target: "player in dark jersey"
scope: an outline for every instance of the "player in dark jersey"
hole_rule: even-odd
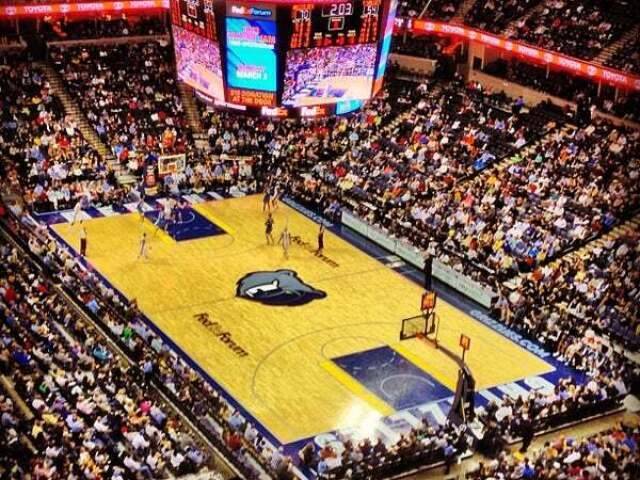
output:
[[[263,212],[266,211],[270,211],[271,205],[271,200],[270,193],[268,185],[265,189],[263,199]]]
[[[183,222],[183,218],[184,204],[182,200],[178,200],[174,205],[172,214],[175,224],[179,224]]]
[[[148,246],[146,232],[143,232],[140,240],[139,247],[139,253],[137,257],[137,259],[143,258],[144,260],[148,259]]]
[[[156,228],[154,232],[154,237],[162,228],[164,231],[165,225],[164,210],[162,205],[159,202],[156,206],[157,216],[156,220],[154,224]]]
[[[267,219],[265,223],[265,234],[268,246],[269,245],[274,245],[273,231],[274,225],[274,221],[271,213],[269,213]]]

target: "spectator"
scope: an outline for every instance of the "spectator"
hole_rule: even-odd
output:
[[[506,29],[510,22],[525,15],[527,12],[539,4],[540,0],[480,0],[475,2],[465,17],[465,23],[474,27],[494,33],[501,33]]]
[[[639,467],[640,463],[637,446],[639,432],[637,427],[621,425],[620,426],[582,439],[568,438],[562,436],[546,444],[524,459],[520,459],[506,453],[498,459],[487,464],[481,462],[475,471],[469,474],[468,478],[478,479],[501,478],[620,478],[628,479],[637,478],[640,473]]]
[[[629,20],[623,16],[626,9],[626,2],[615,0],[611,1],[599,0],[544,0],[544,8],[535,14],[524,18],[518,23],[515,38],[521,39],[540,47],[561,52],[574,57],[592,59],[605,47],[619,38],[628,26]],[[613,11],[618,11],[621,16],[614,16]]]

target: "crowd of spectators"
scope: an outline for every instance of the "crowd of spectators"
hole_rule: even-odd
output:
[[[457,457],[469,450],[468,438],[459,427],[449,424],[445,426],[432,425],[424,418],[423,421],[405,434],[400,435],[396,441],[388,445],[379,439],[373,442],[369,439],[355,440],[348,438],[319,448],[312,442],[307,443],[299,452],[299,461],[301,465],[314,471],[322,478],[351,478],[358,479],[382,477],[390,477],[404,470],[426,464],[445,463],[447,473]]]
[[[596,56],[603,48],[619,38],[632,21],[631,18],[611,13],[615,6],[620,3],[620,12],[625,12],[625,4],[616,0],[545,0],[544,8],[535,14],[522,19],[517,23],[515,38],[521,39],[540,47],[561,52],[574,57],[590,59]]]
[[[564,333],[575,332],[575,337],[586,337],[585,332],[588,328],[621,344],[632,350],[640,349],[640,317],[638,306],[640,295],[639,283],[640,245],[638,232],[632,232],[614,239],[610,239],[582,256],[567,256],[550,265],[538,268],[523,278],[515,293],[506,292],[498,302],[496,313],[509,325],[519,325],[529,335],[547,344],[554,349],[560,348],[566,360],[583,370],[588,368],[578,349],[562,343]]]
[[[31,452],[24,433],[28,428],[28,422],[25,421],[23,412],[21,412],[16,402],[0,388],[0,474],[11,479],[11,475],[19,473],[20,465],[28,465]],[[0,374],[5,375],[9,374],[7,357],[4,352],[0,358]]]
[[[500,77],[508,80],[560,98],[575,101],[580,95],[592,98],[596,98],[598,89],[597,84],[581,77],[572,77],[563,72],[555,70],[548,70],[545,66],[526,63],[513,58],[508,60],[499,59],[486,65],[483,71],[491,75]]]
[[[350,145],[349,136],[356,136],[364,142],[372,135],[384,127],[401,112],[411,107],[413,100],[417,97],[414,83],[397,79],[391,79],[379,95],[361,110],[348,116],[300,120],[283,120],[275,121],[267,117],[258,118],[207,109],[201,110],[201,122],[204,128],[211,153],[222,158],[234,158],[251,157],[253,162],[252,174],[258,186],[263,186],[267,173],[298,171],[310,162],[319,161],[328,161],[343,154]]]
[[[190,132],[177,87],[172,46],[164,41],[132,44],[67,47],[59,47],[51,51],[52,61],[61,74],[67,88],[77,100],[81,108],[103,142],[110,146],[117,160],[130,171],[140,173],[144,160],[150,155],[181,153],[186,151]]]
[[[105,16],[101,18],[82,20],[62,18],[43,23],[42,34],[47,41],[103,38],[112,38],[138,36],[159,35],[168,33],[166,23],[161,16],[128,17],[124,14],[118,17]]]
[[[636,74],[640,74],[640,33],[628,40],[623,46],[618,49],[606,63],[607,65],[620,70]]]
[[[422,35],[418,36],[408,35],[406,37],[400,36],[392,43],[392,50],[394,53],[438,60],[445,49],[452,43],[450,37],[443,37],[435,35]]]
[[[462,2],[461,0],[432,0],[429,5],[429,7],[425,13],[424,18],[430,18],[444,20],[449,20],[454,16]],[[424,0],[399,0],[398,4],[397,13],[397,17],[416,17],[421,14],[428,2]]]
[[[518,263],[528,256],[532,248],[556,252],[560,249],[544,226],[552,215],[544,219],[537,208],[531,214],[534,218],[527,220],[521,197],[527,198],[523,186],[517,187],[516,173],[493,173],[487,178],[471,179],[479,172],[488,168],[497,160],[519,150],[554,125],[541,109],[521,113],[521,99],[516,100],[508,111],[509,103],[502,95],[487,95],[471,85],[467,90],[451,85],[438,92],[429,91],[425,84],[417,89],[424,94],[410,114],[390,132],[372,142],[362,143],[356,134],[349,137],[354,146],[343,157],[327,162],[315,162],[296,188],[297,192],[327,189],[348,202],[367,220],[382,227],[395,237],[403,238],[424,249],[436,241],[442,248],[466,259],[468,264],[484,264],[495,272],[506,274],[518,271]],[[481,268],[476,275],[486,275],[486,269]],[[459,187],[457,183],[466,178],[471,178]]]
[[[12,214],[8,223],[16,234],[22,238],[30,252],[38,257],[43,267],[71,298],[75,298],[111,338],[131,358],[132,366],[119,376],[129,390],[153,385],[172,400],[193,423],[197,424],[210,435],[210,439],[236,461],[245,474],[252,478],[259,476],[255,464],[256,460],[271,474],[280,480],[292,479],[292,460],[266,441],[254,426],[195,370],[147,324],[135,301],[128,301],[121,297],[93,271],[84,267],[81,261],[62,248],[44,227],[25,216],[26,212],[17,203],[10,206]],[[60,301],[56,317],[51,317],[56,329],[61,324],[69,334],[78,336],[79,342],[88,348],[88,355],[110,364],[97,362],[101,375],[96,374],[91,377],[109,378],[105,372],[114,372],[115,357],[105,348],[105,341],[83,320],[75,317]],[[184,463],[183,469],[192,469],[194,459],[206,460],[201,451],[177,433],[178,418],[160,414],[159,418],[167,425],[172,426],[170,439],[182,447],[178,459]],[[157,409],[148,395],[143,398],[136,392],[135,405],[143,401],[144,414],[151,415]],[[26,398],[30,398],[38,388],[38,382],[29,391],[22,391],[16,381],[18,391]],[[45,284],[45,278],[30,280],[33,291]],[[0,293],[3,293],[4,281],[0,276]],[[11,250],[13,258],[20,253]],[[168,461],[163,463],[170,467],[174,464]],[[22,258],[20,264],[29,265]],[[133,414],[140,415],[132,406]]]
[[[8,432],[7,441],[20,451],[6,467],[6,478],[24,478],[28,474],[40,479],[85,478],[133,478],[143,474],[146,478],[166,477],[168,472],[178,475],[196,472],[207,465],[207,453],[191,437],[180,420],[158,401],[145,380],[143,368],[125,365],[95,329],[72,310],[46,277],[18,250],[2,239],[0,247],[0,370],[7,376],[33,416],[30,420],[18,420],[15,414],[3,415],[3,426]],[[18,447],[18,435],[25,435],[38,453],[30,454],[30,449]],[[47,246],[30,240],[33,253],[48,255]],[[12,405],[5,400],[6,409]]]
[[[640,477],[640,450],[638,446],[640,439],[640,431],[638,426],[622,424],[611,429],[583,438],[562,436],[546,442],[539,448],[525,456],[517,456],[504,452],[491,462],[481,462],[475,470],[467,475],[467,478],[478,479],[540,479],[561,478],[592,479],[599,478],[629,480]]]
[[[488,256],[483,263],[499,270],[526,272],[593,236],[608,230],[622,217],[640,205],[637,177],[640,172],[637,153],[639,138],[637,131],[618,129],[604,122],[596,121],[586,127],[559,131],[543,140],[524,155],[516,154],[504,170],[491,172],[486,178],[474,180],[461,195],[479,199],[485,208],[491,205],[499,210],[498,218],[491,221],[492,216],[480,211],[476,220],[482,226],[480,240]],[[482,240],[487,225],[492,233],[485,244]]]
[[[585,78],[569,76],[565,73],[557,70],[549,69],[545,66],[526,63],[513,58],[508,60],[499,59],[486,65],[483,70],[485,73],[505,79],[563,99],[585,104],[587,108],[596,108],[603,112],[633,121],[640,122],[640,97],[639,93],[619,91],[617,96],[614,90],[604,87],[600,93],[597,83]]]
[[[547,106],[526,109],[523,100],[485,92],[477,85],[389,82],[383,94],[351,116],[279,121],[208,111],[201,112],[211,154],[192,150],[176,88],[169,47],[156,43],[137,45],[61,49],[53,57],[89,119],[121,163],[141,177],[141,159],[162,153],[189,152],[187,170],[164,177],[163,186],[170,193],[197,193],[218,188],[258,192],[271,176],[287,193],[333,217],[342,208],[351,208],[395,237],[405,239],[482,283],[529,272],[513,292],[503,292],[493,309],[504,323],[550,346],[555,353],[592,379],[584,385],[570,380],[562,381],[554,392],[537,392],[527,399],[508,399],[486,410],[484,420],[502,435],[515,436],[527,418],[551,416],[625,393],[632,371],[591,332],[610,329],[624,336],[638,331],[638,237],[621,239],[575,266],[568,257],[553,265],[548,261],[611,227],[640,204],[640,133],[596,120],[577,128],[562,128],[562,116],[548,114]],[[116,396],[121,419],[144,427],[143,440],[160,450],[160,458],[134,446],[124,467],[152,473],[155,468],[195,468],[188,453],[171,421],[158,426],[155,418],[136,424],[143,402],[151,402],[146,389],[152,380],[166,389],[191,417],[210,431],[245,469],[255,457],[279,478],[291,478],[293,461],[267,444],[254,427],[148,327],[134,302],[129,304],[57,246],[42,230],[28,231],[17,225],[31,252],[39,256],[48,270],[98,319],[134,360],[133,368],[120,367],[100,336],[65,307],[49,286],[14,249],[3,247],[2,257],[16,281],[0,280],[0,293],[28,299],[19,312],[33,317],[35,329],[11,320],[1,327],[17,355],[0,355],[19,367],[14,381],[17,391],[48,416],[58,414],[57,393],[62,397],[74,425],[100,425],[102,394]],[[100,157],[83,139],[50,90],[41,71],[24,63],[12,63],[0,80],[2,130],[0,174],[21,189],[30,209],[65,208],[86,195],[94,205],[121,202],[125,193]],[[451,428],[424,425],[390,445],[344,440],[342,449],[306,447],[298,460],[322,473],[343,472],[355,477],[415,459],[448,462],[465,448],[464,438]],[[86,471],[120,468],[118,461],[107,464],[122,445],[130,448],[130,428],[112,443],[91,432],[92,443],[76,450],[100,453]],[[69,437],[80,446],[88,429],[66,434],[43,420],[43,438]],[[62,456],[38,464],[46,473],[75,468]],[[58,372],[63,380],[80,373],[79,388],[57,383]],[[48,301],[55,315],[46,318],[35,307]],[[24,274],[14,272],[15,265],[28,269]],[[101,383],[118,387],[113,391],[103,389]]]
[[[211,191],[221,191],[233,195],[237,193],[253,193],[264,187],[268,172],[276,173],[279,169],[288,168],[313,159],[328,160],[343,153],[348,145],[348,135],[355,130],[366,136],[396,116],[399,109],[409,108],[413,92],[411,83],[395,80],[384,88],[383,92],[363,110],[347,117],[332,117],[302,121],[294,120],[275,121],[267,117],[252,117],[202,108],[200,120],[204,128],[208,149],[190,149],[185,170],[164,176],[162,184],[166,193],[173,194],[201,193]],[[273,165],[286,159],[286,164],[279,167]]]
[[[495,33],[501,33],[506,29],[510,22],[521,17],[531,9],[539,4],[541,0],[477,0],[465,16],[465,23],[477,28]]]
[[[9,57],[9,64],[0,67],[0,110],[2,117],[0,127],[0,154],[3,158],[0,171],[22,194],[26,202],[37,211],[72,207],[80,197],[87,196],[97,204],[113,201],[118,194],[115,178],[107,164],[95,149],[83,138],[74,119],[66,115],[58,97],[52,93],[43,71],[16,57]]]
[[[633,122],[640,123],[640,93],[636,92],[628,92],[620,91],[617,99],[599,99],[597,103],[601,110],[605,112]]]
[[[489,457],[495,457],[509,442],[522,441],[521,452],[526,452],[536,432],[551,429],[587,418],[601,411],[614,407],[628,394],[630,382],[637,381],[639,371],[632,372],[627,368],[628,362],[617,353],[613,353],[605,368],[601,372],[587,378],[584,384],[570,377],[560,379],[554,386],[531,391],[527,395],[513,396],[505,395],[498,401],[492,401],[485,407],[478,409],[479,418],[485,426],[484,435],[477,448]],[[591,346],[584,345],[584,351],[590,350]]]

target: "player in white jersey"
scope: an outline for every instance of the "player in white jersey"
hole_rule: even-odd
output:
[[[278,243],[280,244],[281,242],[283,249],[285,258],[289,260],[289,250],[291,242],[291,237],[287,227],[285,225],[285,227],[281,234]]]
[[[279,184],[275,183],[273,187],[273,189],[271,193],[271,209],[274,211],[278,209],[278,201],[280,197],[281,192],[280,191]]]
[[[73,212],[73,216],[71,224],[73,226],[76,222],[80,216],[80,212],[85,208],[85,203],[86,199],[83,194],[77,202],[74,207]]]
[[[162,214],[164,218],[164,227],[165,231],[168,231],[169,229],[170,224],[174,222],[173,211],[173,203],[169,201],[165,202],[164,207]]]

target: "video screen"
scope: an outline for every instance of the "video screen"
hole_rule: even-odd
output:
[[[283,98],[283,104],[292,107],[298,107],[332,103],[349,100],[368,99],[371,95],[377,44],[366,44],[343,47],[333,47],[290,50],[287,54]]]
[[[381,48],[381,52],[374,83],[373,94],[375,95],[381,89],[390,51],[397,6],[397,0],[391,0],[389,7],[389,14],[386,19],[387,23],[385,27],[384,37]]]
[[[179,79],[212,98],[224,100],[224,89],[219,44],[174,25],[173,30],[177,69]]]
[[[276,24],[272,21],[227,17],[226,21],[227,55],[227,78],[228,86],[242,89],[275,92],[277,87],[277,58],[275,50],[276,36]]]

